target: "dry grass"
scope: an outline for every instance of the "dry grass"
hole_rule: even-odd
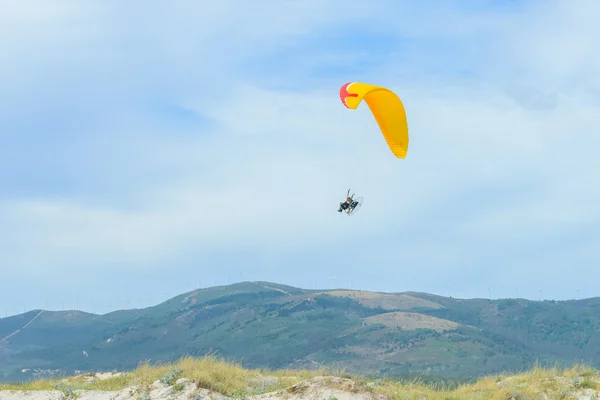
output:
[[[390,312],[368,317],[363,319],[364,322],[370,325],[375,324],[382,324],[387,327],[392,328],[400,328],[404,330],[431,329],[441,332],[455,329],[459,326],[455,322],[430,316],[420,314],[405,312]]]
[[[440,304],[427,300],[404,294],[394,294],[367,292],[347,290],[339,290],[335,291],[322,292],[334,296],[352,298],[365,306],[371,308],[381,308],[385,310],[409,310],[418,307],[431,308],[436,309],[443,308]]]
[[[344,384],[353,391],[375,392],[394,400],[422,399],[441,400],[466,399],[487,399],[494,400],[547,398],[552,399],[567,399],[586,390],[598,390],[600,386],[600,372],[584,365],[577,365],[569,369],[535,367],[531,371],[510,376],[504,375],[485,377],[472,384],[465,384],[453,389],[448,388],[441,384],[425,384],[417,380],[406,383],[401,383],[389,380],[370,380],[350,376],[343,371],[334,371],[323,369],[313,371],[281,370],[277,371],[263,370],[248,370],[235,363],[223,361],[213,356],[201,358],[184,358],[176,363],[153,366],[143,363],[133,371],[100,380],[93,374],[87,374],[60,380],[40,380],[19,385],[0,385],[0,390],[59,390],[63,391],[88,390],[117,391],[134,386],[139,393],[147,392],[152,384],[158,380],[176,389],[178,378],[184,378],[194,382],[197,388],[208,389],[228,396],[239,397],[290,388],[300,382],[310,380],[322,376],[330,377],[349,378],[355,382],[350,385]]]
[[[0,390],[9,390],[30,391],[53,390],[53,386],[58,382],[55,380],[42,379],[38,380],[21,384],[0,384]]]
[[[492,400],[525,399],[538,399],[542,398],[555,399],[568,399],[577,398],[575,394],[586,389],[598,390],[600,380],[600,373],[592,368],[584,365],[577,365],[568,369],[552,368],[541,368],[537,366],[530,371],[512,376],[503,375],[481,378],[476,383],[462,385],[452,391],[442,387],[437,387],[430,385],[422,385],[417,381],[407,384],[402,384],[387,381],[374,390],[382,394],[394,400],[407,399],[449,400],[460,399],[488,399]]]

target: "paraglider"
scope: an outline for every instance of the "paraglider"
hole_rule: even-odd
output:
[[[352,214],[362,205],[363,199],[360,197],[354,200],[354,194],[350,195],[350,188],[346,195],[344,202],[340,202],[340,205],[337,212],[346,212],[347,216]]]
[[[356,109],[364,98],[391,152],[398,158],[404,159],[407,153],[409,141],[406,113],[402,102],[396,94],[387,88],[358,82],[349,82],[340,87],[340,100],[347,108]],[[349,195],[350,189],[346,195],[346,202],[341,202],[338,212],[344,211],[349,215],[353,214],[362,204],[363,200],[362,198],[355,199]]]
[[[357,82],[350,82],[343,85],[340,90],[340,98],[342,102],[347,108],[356,109],[363,99],[369,107],[391,151],[396,157],[404,159],[407,153],[409,140],[408,133],[408,125],[405,110],[402,102],[398,96],[393,92],[383,87]]]

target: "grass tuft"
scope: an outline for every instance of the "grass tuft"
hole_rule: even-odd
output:
[[[320,377],[316,384],[356,393],[370,393],[381,394],[392,400],[421,399],[439,400],[486,399],[494,400],[548,398],[556,399],[577,398],[577,392],[594,391],[596,398],[600,398],[600,375],[597,370],[585,365],[576,365],[570,368],[546,367],[535,365],[530,371],[513,375],[506,374],[484,377],[473,382],[455,383],[426,381],[417,377],[408,380],[356,377],[343,370],[320,369],[316,370],[249,370],[234,362],[227,362],[212,355],[200,358],[185,357],[174,363],[155,365],[143,362],[133,371],[101,378],[91,373],[59,380],[40,380],[17,385],[0,385],[0,390],[23,391],[56,390],[62,393],[64,399],[75,399],[79,390],[117,391],[129,388],[137,400],[147,400],[153,384],[158,381],[163,385],[171,388],[171,393],[175,394],[185,390],[185,383],[181,378],[193,383],[197,389],[206,389],[236,398],[242,398],[253,395],[282,390],[289,393],[299,393],[311,390],[310,380]]]

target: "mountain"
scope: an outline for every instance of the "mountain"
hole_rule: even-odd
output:
[[[106,371],[133,369],[142,361],[174,361],[185,355],[198,356],[213,354],[238,361],[250,368],[311,368],[322,366],[345,369],[352,373],[371,375],[431,374],[443,377],[470,377],[510,370],[524,370],[536,362],[566,364],[581,361],[600,367],[600,298],[572,301],[552,301],[457,299],[412,292],[389,294],[346,290],[312,291],[266,282],[245,282],[236,284],[196,290],[176,297],[154,307],[97,315],[76,311],[32,311],[16,316],[0,319],[0,381],[25,380],[45,372]]]

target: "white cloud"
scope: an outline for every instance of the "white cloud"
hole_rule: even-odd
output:
[[[450,4],[434,13],[397,5],[391,13],[386,2],[352,3],[337,1],[274,2],[260,12],[249,3],[223,2],[209,6],[184,1],[165,8],[144,2],[125,8],[119,3],[103,3],[103,7],[65,2],[50,9],[4,3],[0,24],[4,38],[0,51],[15,62],[0,69],[11,95],[0,96],[1,118],[36,118],[25,106],[32,101],[41,115],[43,98],[52,110],[60,104],[75,106],[76,141],[53,143],[51,134],[34,133],[53,151],[38,162],[52,173],[52,157],[79,172],[60,170],[77,184],[69,196],[5,196],[0,206],[1,236],[6,239],[0,249],[7,261],[25,271],[91,269],[116,263],[137,267],[175,264],[193,250],[248,248],[280,254],[317,250],[335,260],[337,248],[358,235],[364,244],[356,258],[377,260],[391,272],[398,252],[430,276],[449,279],[452,274],[472,273],[488,258],[504,257],[511,265],[531,265],[531,258],[504,256],[495,245],[500,241],[510,247],[522,242],[535,246],[599,223],[596,148],[600,145],[597,91],[600,47],[596,41],[598,5],[591,1],[552,2],[494,13],[481,9],[464,10]],[[347,111],[339,102],[336,91],[348,76],[303,77],[301,68],[273,71],[272,82],[286,83],[267,88],[244,67],[268,53],[275,61],[278,50],[333,31],[342,37],[361,23],[373,34],[397,35],[394,45],[346,43],[321,61],[296,53],[297,62],[315,71],[323,61],[327,66],[373,53],[381,62],[352,79],[388,85],[400,95],[408,111],[411,143],[407,159],[398,161],[389,153],[366,106]],[[207,121],[207,127],[181,129],[146,112],[145,103],[165,99]],[[348,186],[365,198],[365,207],[351,219],[334,212]],[[438,53],[405,48],[410,39],[430,43],[445,37],[452,42]],[[595,255],[576,246],[563,250],[591,263]],[[34,23],[42,33],[14,36]],[[470,74],[458,76],[461,61]],[[397,243],[376,244],[398,235]],[[437,64],[437,72],[424,69]],[[488,247],[499,253],[484,254]]]

